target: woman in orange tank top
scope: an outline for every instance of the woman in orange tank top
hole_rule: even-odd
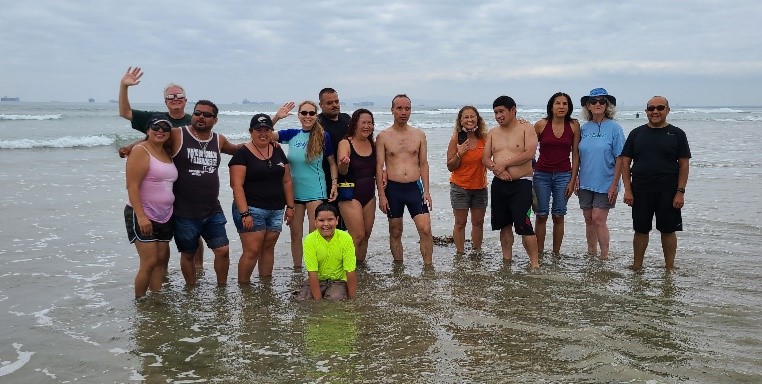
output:
[[[449,143],[447,154],[447,168],[451,172],[450,183],[450,197],[455,219],[453,230],[453,237],[457,254],[463,254],[465,249],[465,229],[469,212],[471,213],[471,231],[472,251],[476,254],[480,254],[483,236],[483,226],[488,200],[486,168],[482,163],[482,154],[484,149],[487,130],[486,124],[475,107],[471,106],[464,106],[458,113],[455,123],[453,135]]]

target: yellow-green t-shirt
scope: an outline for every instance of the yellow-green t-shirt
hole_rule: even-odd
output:
[[[325,240],[321,235],[319,230],[315,230],[306,236],[303,242],[305,268],[309,272],[317,272],[319,281],[329,280],[347,281],[346,273],[355,271],[356,265],[356,259],[354,245],[351,237],[347,232],[336,229],[330,242]]]

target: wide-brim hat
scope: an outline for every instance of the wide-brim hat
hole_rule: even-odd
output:
[[[604,97],[608,100],[611,105],[616,105],[616,98],[613,96],[607,93],[606,89],[602,88],[595,88],[590,91],[590,94],[581,98],[581,105],[583,106],[587,104],[588,100],[592,97]]]

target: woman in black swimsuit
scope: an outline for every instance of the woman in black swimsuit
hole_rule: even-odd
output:
[[[353,240],[356,252],[356,261],[364,262],[367,254],[368,242],[373,226],[375,218],[375,175],[376,159],[373,139],[374,121],[372,113],[368,110],[362,108],[355,111],[351,118],[346,137],[339,142],[337,153],[339,178],[340,186],[344,183],[353,183],[354,187],[351,193],[351,198],[347,196],[339,201],[340,213]]]

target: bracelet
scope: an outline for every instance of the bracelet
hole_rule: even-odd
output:
[[[287,204],[286,209],[290,209],[293,210],[295,209],[294,206],[288,206]]]
[[[241,212],[239,213],[242,219],[246,217],[250,217],[251,215],[249,211],[244,211],[246,212]]]

